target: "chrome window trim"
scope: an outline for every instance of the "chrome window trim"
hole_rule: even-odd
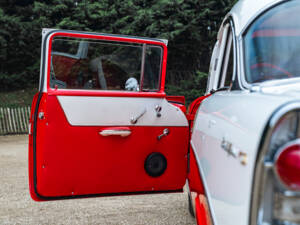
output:
[[[225,87],[225,81],[227,80],[227,76],[231,76],[231,82],[232,84],[232,80],[233,74],[229,74],[228,71],[230,69],[229,66],[230,58],[233,57],[230,53],[231,53],[231,48],[233,48],[233,38],[234,40],[233,33],[231,32],[229,32],[227,36],[226,47],[226,49],[223,56],[223,61],[221,69],[221,78],[219,81],[219,88]],[[233,66],[232,64],[233,68],[231,69],[234,69],[234,64]]]
[[[246,75],[245,70],[245,54],[244,47],[245,43],[244,42],[243,35],[240,35],[239,39],[240,53],[240,59],[241,67],[240,79],[241,87],[242,87],[249,90],[256,85],[248,83],[245,78]]]
[[[238,91],[242,91],[245,90],[245,89],[242,82],[241,81],[243,71],[241,70],[243,62],[244,61],[238,60],[241,56],[241,52],[243,49],[241,46],[241,37],[239,34],[238,37],[235,28],[234,15],[230,14],[229,13],[225,19],[224,18],[223,26],[227,24],[230,24],[231,29],[233,36],[233,54],[234,59],[233,66],[234,66],[233,70],[232,83],[234,83],[238,78],[238,85],[240,90]],[[232,85],[229,90],[227,91],[231,91],[232,89]]]
[[[248,88],[243,85],[243,81],[244,75],[243,77],[244,72],[243,67],[243,48],[242,43],[241,36],[237,36],[236,39],[236,43],[237,53],[239,57],[237,58],[241,59],[237,61],[237,68],[238,68],[236,76],[237,76],[239,86],[242,91],[248,90]]]
[[[265,162],[265,156],[269,149],[272,134],[277,124],[281,118],[292,111],[300,110],[300,102],[290,102],[280,107],[273,113],[264,130],[259,147],[259,150],[256,159],[254,173],[253,178],[251,198],[249,217],[249,225],[262,225],[261,221],[261,217],[263,214],[261,200],[264,195],[260,190],[262,190],[266,184],[266,180],[268,172],[272,170],[274,163],[270,162]],[[298,195],[297,194],[290,191],[288,192],[293,194]]]
[[[237,57],[238,52],[237,43],[236,35],[234,21],[232,17],[230,15],[230,19],[229,17],[232,32],[233,44],[233,67],[232,84],[234,84],[233,83],[238,77],[237,73],[238,69],[237,70],[238,66]],[[230,90],[231,90],[233,85],[232,86],[231,84]]]
[[[227,69],[225,74],[224,75],[223,66],[227,52],[228,39],[228,35],[232,35],[233,53],[233,69],[230,88],[229,87],[228,91],[231,91],[233,83],[238,76],[237,74],[238,68],[238,63],[237,59],[238,51],[236,38],[236,34],[235,30],[234,21],[231,15],[228,15],[224,20],[222,24],[222,29],[224,30],[222,35],[222,39],[226,38],[227,39],[223,41],[223,45],[224,46],[220,46],[220,51],[223,51],[223,53],[219,53],[218,59],[218,63],[216,71],[214,75],[215,76],[214,81],[214,83],[212,89],[218,89],[222,87],[223,87],[222,82],[223,78],[225,81],[227,73]],[[217,83],[216,80],[216,75],[217,77]],[[221,82],[219,82],[220,80],[221,78]],[[226,32],[225,34],[223,33]],[[221,44],[222,45],[222,41]]]
[[[143,90],[144,79],[145,67],[146,50],[146,44],[144,43],[142,47],[142,54],[141,65],[140,72],[141,70],[140,74],[141,72],[140,77],[140,92],[144,91]]]
[[[218,60],[216,68],[214,75],[214,82],[212,86],[212,90],[217,90],[219,87],[220,79],[222,79],[222,70],[224,59],[224,57],[227,45],[227,38],[231,28],[230,29],[230,24],[225,22],[223,24],[221,29],[223,30],[221,37],[221,38],[219,41],[220,46],[219,49],[220,49],[219,51]]]

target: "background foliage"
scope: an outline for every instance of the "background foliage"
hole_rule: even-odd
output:
[[[169,39],[167,86],[167,94],[184,94],[190,101],[201,94],[204,90],[211,52],[218,28],[224,16],[236,0],[129,0],[125,1],[119,0],[15,0],[1,0],[0,7],[0,92],[19,89],[23,89],[27,87],[36,87],[38,82],[41,35],[41,28],[58,28],[74,30],[81,30],[108,33],[133,35]]]

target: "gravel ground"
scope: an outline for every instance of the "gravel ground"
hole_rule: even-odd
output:
[[[186,194],[182,193],[176,194],[163,194],[97,198],[73,200],[69,200],[46,202],[34,202],[30,197],[28,187],[27,160],[27,136],[0,136],[0,224],[106,224],[110,225],[114,224],[127,225],[158,225],[162,224],[179,225],[194,225],[196,221],[188,214],[187,199]]]

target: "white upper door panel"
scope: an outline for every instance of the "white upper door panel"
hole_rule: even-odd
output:
[[[187,127],[188,123],[184,113],[178,108],[169,103],[163,98],[120,97],[99,97],[77,96],[59,96],[57,97],[69,123],[74,126],[133,126],[131,125],[139,126],[178,126]],[[161,107],[160,116],[157,115],[156,106]],[[135,124],[131,122],[132,117],[138,119]]]

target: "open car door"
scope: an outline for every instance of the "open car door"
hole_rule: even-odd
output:
[[[38,201],[68,198],[135,193],[172,192],[182,190],[187,174],[187,156],[189,133],[188,123],[184,113],[178,108],[167,101],[164,86],[166,69],[167,51],[166,41],[162,40],[113,35],[58,30],[44,29],[43,33],[41,62],[40,85],[39,93],[35,96],[31,111],[29,145],[29,168],[30,192],[33,199]]]

